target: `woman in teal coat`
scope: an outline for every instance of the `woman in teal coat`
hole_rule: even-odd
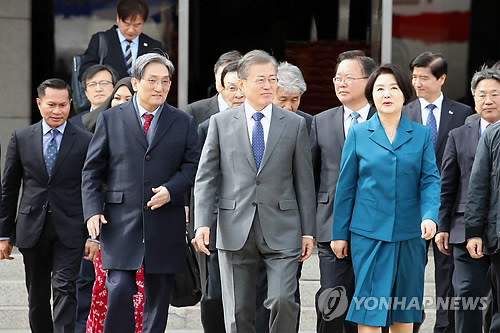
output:
[[[410,80],[398,66],[389,64],[378,67],[368,80],[365,94],[370,104],[375,105],[377,112],[371,119],[350,129],[343,150],[340,174],[336,190],[331,247],[338,258],[344,258],[350,251],[355,275],[355,293],[346,319],[358,323],[358,332],[380,332],[380,327],[391,326],[391,332],[412,332],[413,323],[421,321],[426,250],[424,241],[432,238],[436,232],[440,202],[440,178],[436,164],[433,144],[429,128],[408,120],[402,113],[402,108],[410,99],[412,92]]]

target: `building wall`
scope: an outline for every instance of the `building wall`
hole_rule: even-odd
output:
[[[14,129],[23,127],[30,124],[31,120],[31,20],[31,0],[2,0],[2,9],[0,15],[0,43],[2,52],[0,52],[0,135],[1,148],[2,168],[6,149],[11,134]]]

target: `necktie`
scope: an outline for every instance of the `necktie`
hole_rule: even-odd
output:
[[[430,104],[426,107],[429,111],[426,125],[430,128],[430,132],[432,141],[434,145],[436,144],[437,134],[437,126],[436,119],[433,113],[433,110],[437,107],[433,104]]]
[[[260,112],[256,112],[251,116],[255,121],[252,132],[252,148],[256,164],[257,169],[259,169],[261,163],[265,148],[264,136],[264,132],[263,127],[261,123],[261,119],[265,116]]]
[[[57,129],[53,129],[50,131],[52,136],[49,142],[46,150],[44,156],[45,163],[48,174],[50,178],[55,163],[58,150],[56,138],[59,132]]]
[[[149,114],[145,113],[144,115],[143,113],[144,122],[143,126],[144,132],[144,136],[147,137],[147,134],[149,130],[151,123],[152,120],[154,116],[153,114]]]
[[[133,41],[127,40],[126,41],[127,45],[125,51],[125,61],[127,72],[131,77],[132,75],[132,61],[131,42]]]
[[[354,126],[354,125],[358,124],[358,119],[360,116],[361,115],[357,112],[352,112],[351,115],[351,120],[350,127]]]

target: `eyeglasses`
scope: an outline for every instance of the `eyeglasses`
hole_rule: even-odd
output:
[[[355,80],[360,80],[369,78],[367,77],[353,77],[349,76],[343,77],[337,76],[333,78],[333,82],[336,84],[340,84],[343,80],[346,84],[349,84],[353,82]]]
[[[241,89],[237,87],[233,86],[229,87],[224,87],[224,89],[231,93],[236,93],[237,91],[241,91]]]
[[[106,80],[102,80],[98,82],[92,81],[86,84],[86,88],[90,90],[94,90],[96,89],[98,85],[102,88],[106,88],[113,84],[111,83],[113,82]]]
[[[496,92],[488,93],[481,92],[476,95],[474,95],[475,98],[481,101],[485,100],[487,97],[488,95],[492,100],[495,99],[495,100],[498,99],[500,97],[500,93],[498,92]]]
[[[264,86],[266,82],[268,82],[270,86],[274,86],[277,84],[278,80],[276,77],[270,77],[268,78],[260,77],[253,81],[257,86]],[[247,81],[247,79],[245,79],[243,80]]]
[[[153,87],[155,87],[159,82],[163,88],[165,88],[169,86],[171,82],[170,79],[166,78],[166,79],[159,80],[155,79],[149,79],[145,80],[147,84],[148,84]]]

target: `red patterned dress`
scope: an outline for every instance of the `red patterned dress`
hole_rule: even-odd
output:
[[[101,253],[100,250],[94,262],[95,274],[95,281],[92,293],[92,299],[90,311],[86,326],[86,333],[102,333],[103,331],[104,320],[107,312],[107,290],[105,286],[107,271],[103,270],[102,265]],[[142,333],[142,325],[144,305],[144,281],[143,268],[141,267],[136,274],[136,280],[138,291],[133,297],[135,312],[135,333]]]

